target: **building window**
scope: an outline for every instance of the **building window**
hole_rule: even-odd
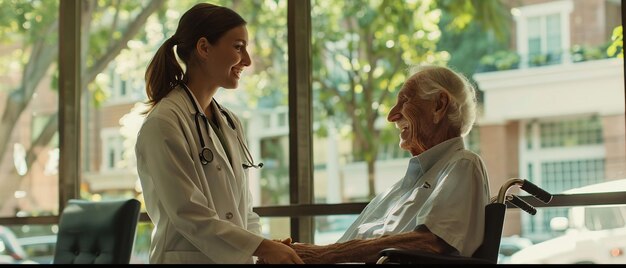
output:
[[[281,112],[279,113],[278,114],[278,127],[288,127],[288,123],[287,114],[286,112]]]
[[[119,132],[119,130],[115,128],[116,129],[106,129],[102,130],[101,135],[103,154],[101,166],[101,171],[110,171],[115,170],[121,167],[120,165],[122,161],[123,157],[124,148],[123,143],[124,139]]]
[[[601,121],[598,116],[587,116],[585,117],[545,119],[523,122],[521,132],[525,134],[525,140],[520,148],[526,148],[521,153],[521,176],[532,181],[550,193],[558,194],[566,190],[605,181],[605,152]],[[567,208],[547,208],[538,211],[537,215],[531,217],[527,215],[522,215],[522,232],[535,240],[542,240],[547,238],[551,235],[550,220],[555,217],[567,217]]]
[[[517,45],[523,66],[537,66],[562,63],[566,60],[569,61],[569,50],[570,45],[569,30],[569,16],[573,9],[573,2],[566,0],[521,7],[512,9],[516,22],[517,32]]]
[[[554,161],[541,163],[541,168],[542,188],[549,192],[555,193],[559,193],[569,189],[581,187],[587,185],[598,183],[604,181],[604,172],[605,160],[601,158],[599,159],[585,159],[569,161]]]
[[[145,84],[142,78],[121,74],[122,71],[117,68],[115,63],[112,63],[109,68],[108,75],[109,76],[108,83],[104,83],[103,87],[108,89],[106,103],[110,105],[125,103],[130,103],[142,100],[145,96],[143,89],[145,88]]]
[[[556,63],[560,63],[562,51],[561,47],[562,43],[560,20],[560,13],[543,16],[537,16],[528,18],[528,45],[529,65],[532,66]]]
[[[592,117],[590,118],[578,119],[555,122],[546,122],[540,124],[541,148],[566,147],[584,145],[603,144],[602,125],[598,117]]]

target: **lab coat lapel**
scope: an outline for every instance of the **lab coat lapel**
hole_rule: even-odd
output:
[[[203,122],[199,122],[201,131],[203,136],[201,137],[197,137],[197,139],[203,139],[208,136],[208,140],[205,140],[207,146],[213,153],[214,158],[213,161],[217,161],[224,164],[222,165],[231,177],[236,177],[232,167],[232,163],[230,163],[223,147],[215,131],[209,123],[205,124],[201,118],[197,119]],[[211,101],[210,107],[215,115],[221,127],[222,126],[227,126],[223,121],[223,117],[215,105],[214,101]],[[195,122],[196,110],[191,102],[188,102],[187,104],[191,119],[190,123],[192,128],[195,128]],[[229,149],[233,147],[228,140],[232,140],[230,132],[223,130],[230,129],[230,127],[222,127]],[[238,153],[231,149],[231,156],[234,160],[238,158]],[[192,94],[193,101],[198,108],[200,105],[195,97]],[[186,94],[185,89],[180,86],[178,87],[182,94]],[[184,99],[188,99],[186,95]],[[206,132],[208,127],[208,133]]]
[[[235,178],[241,178],[241,167],[242,167],[240,147],[238,142],[238,135],[237,130],[233,129],[229,124],[227,120],[217,107],[215,100],[211,102],[211,108],[213,113],[217,119],[219,125],[223,134],[227,148],[231,155],[232,162],[228,166],[228,170],[233,174]],[[228,163],[228,158],[219,141],[214,146],[219,146],[221,157],[223,157],[224,161]],[[214,139],[218,139],[216,133],[212,132]]]

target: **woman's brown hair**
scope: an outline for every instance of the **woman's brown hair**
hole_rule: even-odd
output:
[[[174,53],[174,47],[176,47],[176,53],[183,63],[188,66],[191,54],[195,48],[197,41],[204,36],[211,44],[215,44],[225,33],[233,28],[245,25],[246,21],[238,14],[234,11],[228,8],[206,3],[200,3],[195,5],[185,13],[181,17],[175,34],[165,41],[157,51],[148,66],[145,74],[146,90],[148,98],[149,109],[144,113],[149,113],[159,101],[167,95],[179,81],[185,81],[186,79],[184,71],[178,62]]]

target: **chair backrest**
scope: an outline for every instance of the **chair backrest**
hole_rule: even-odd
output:
[[[131,256],[139,214],[140,204],[137,199],[129,199],[110,201],[102,201],[96,202],[71,199],[61,214],[53,264],[128,264]]]
[[[501,241],[501,237],[503,228],[506,209],[506,205],[501,203],[490,203],[485,208],[485,229],[482,243],[472,256],[472,257],[487,260],[493,263],[497,263],[499,249]]]

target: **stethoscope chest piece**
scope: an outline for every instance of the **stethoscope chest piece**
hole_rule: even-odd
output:
[[[207,132],[209,132],[209,122],[205,114],[201,112],[196,103],[191,91],[184,82],[180,81],[180,85],[184,86],[184,89],[188,96],[193,106],[196,113],[194,118],[197,132],[200,140],[200,144],[202,149],[199,155],[202,164],[205,165],[213,161],[214,157],[213,153],[206,145],[201,131],[200,120],[204,121],[205,127]],[[245,152],[245,156],[248,163],[243,163],[242,166],[245,169],[252,168],[250,167],[259,168],[263,167],[263,163],[255,164],[253,159],[246,145],[242,141],[237,132],[237,139],[241,147]],[[227,121],[232,130],[236,131],[236,126],[230,115],[224,110],[221,107],[214,99],[213,101]]]
[[[205,165],[213,161],[214,157],[213,153],[209,148],[205,147],[201,150],[200,156],[201,162],[204,166]]]

